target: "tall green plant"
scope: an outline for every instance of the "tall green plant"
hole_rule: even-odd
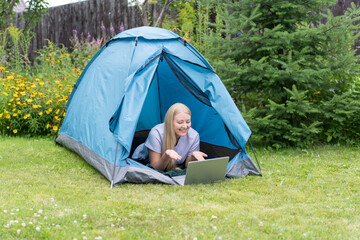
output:
[[[175,2],[172,7],[172,11],[175,11],[177,16],[175,19],[171,16],[167,16],[167,17],[163,24],[163,28],[169,29],[173,31],[182,37],[189,42],[198,50],[202,53],[205,53],[211,46],[210,42],[207,40],[206,36],[210,34],[213,30],[210,25],[210,22],[215,20],[210,19],[210,16],[212,16],[214,11],[214,6],[203,0],[189,0],[183,1]]]
[[[290,1],[275,0],[270,3],[266,0],[245,0],[239,1],[219,0],[217,10],[217,16],[220,20],[215,26],[217,31],[210,38],[213,45],[208,56],[239,106],[244,105],[246,109],[251,109],[251,116],[245,116],[249,122],[254,133],[275,146],[286,145],[305,146],[314,141],[325,141],[320,133],[327,130],[320,127],[320,121],[326,128],[328,119],[324,118],[325,110],[322,104],[347,91],[348,87],[357,77],[360,69],[358,63],[359,58],[355,53],[356,49],[352,47],[359,36],[360,27],[354,23],[359,20],[360,10],[354,5],[342,16],[334,17],[327,8],[336,1],[326,0],[302,1],[298,0]],[[301,98],[295,98],[296,91],[301,94]],[[266,120],[271,121],[265,126]],[[210,3],[216,2],[209,0]]]
[[[29,72],[31,66],[30,61],[28,57],[30,44],[32,38],[33,38],[34,33],[25,34],[23,30],[11,25],[10,27],[6,28],[3,34],[3,42],[1,45],[1,50],[3,53],[1,61],[4,67],[5,65],[7,68],[19,73],[22,72],[22,73]],[[7,38],[7,34],[10,36]]]
[[[19,45],[20,41],[20,39],[23,35],[22,30],[18,29],[12,25],[6,29],[8,30],[10,36],[11,42],[11,49],[9,52],[9,56],[10,64],[13,66],[15,66],[15,69],[18,73],[20,70],[22,61],[20,49]]]

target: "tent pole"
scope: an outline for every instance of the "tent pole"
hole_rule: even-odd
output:
[[[115,157],[114,161],[113,172],[111,183],[111,189],[113,188],[114,184],[115,171],[116,167],[117,154],[118,150],[118,144],[119,144],[117,141],[116,148]]]
[[[253,147],[251,141],[249,137],[249,142],[251,147],[256,160],[258,166],[261,174],[263,176],[261,168],[257,158]]]

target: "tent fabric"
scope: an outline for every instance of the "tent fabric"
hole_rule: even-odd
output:
[[[113,38],[102,47],[85,68],[74,87],[67,104],[67,111],[56,141],[77,153],[98,170],[114,185],[126,182],[142,183],[157,182],[182,185],[182,176],[175,178],[168,177],[132,160],[130,154],[137,143],[145,140],[147,135],[140,138],[135,137],[140,133],[146,133],[157,124],[163,122],[166,111],[173,103],[180,102],[188,106],[192,112],[192,127],[200,133],[201,146],[205,146],[215,156],[228,153],[231,157],[228,167],[227,177],[243,177],[249,174],[262,175],[245,150],[245,146],[252,133],[225,87],[218,76],[210,65],[195,48],[173,32],[164,29],[151,27],[139,27],[122,32]]]

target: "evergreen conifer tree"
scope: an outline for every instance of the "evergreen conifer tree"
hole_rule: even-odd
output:
[[[358,58],[354,45],[359,36],[359,25],[354,24],[359,21],[360,10],[353,5],[343,16],[334,17],[328,7],[336,2],[332,0],[313,0],[309,1],[297,0],[290,1],[278,0],[217,0],[217,15],[216,32],[209,37],[213,47],[208,57],[235,100],[238,106],[242,106],[244,116],[254,133],[262,141],[277,147],[285,145],[306,146],[315,141],[328,141],[341,138],[334,136],[329,138],[328,129],[323,128],[331,125],[326,122],[331,120],[326,113],[330,104],[324,104],[339,95],[346,94],[350,88],[355,101],[359,102],[359,91],[357,87],[359,70]],[[352,118],[356,114],[360,115],[360,107],[356,108],[347,114],[347,118]],[[354,139],[359,138],[360,133],[348,134],[346,138]],[[342,124],[342,129],[334,130],[339,134],[347,127],[345,118]]]

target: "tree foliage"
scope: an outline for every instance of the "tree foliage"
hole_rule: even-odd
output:
[[[35,27],[37,22],[41,20],[43,14],[47,14],[47,10],[48,4],[47,0],[25,0],[27,6],[25,11],[21,16],[24,22],[23,32],[28,32],[34,27]],[[19,4],[19,0],[2,0],[0,3],[0,31],[2,31],[9,27],[13,17],[15,16],[14,7]]]
[[[359,59],[353,46],[359,35],[359,26],[355,24],[359,20],[360,10],[353,5],[343,16],[334,17],[328,7],[336,2],[329,0],[295,1],[269,0],[245,0],[239,1],[219,0],[217,10],[217,18],[221,20],[216,25],[216,32],[210,36],[213,46],[208,57],[227,86],[239,106],[243,106],[245,117],[256,136],[262,141],[277,147],[285,145],[306,146],[315,141],[337,141],[346,139],[352,141],[359,139],[359,131],[350,134],[343,129],[348,127],[348,121],[353,117],[360,114],[359,104],[348,110],[345,117],[338,121],[336,129],[329,122],[334,121],[334,116],[330,117],[327,113],[331,107],[342,107],[345,103],[335,104],[343,94],[359,102],[359,91],[357,87],[359,71]],[[332,113],[338,116],[333,108]],[[341,134],[347,133],[346,137]]]
[[[151,25],[155,27],[162,27],[163,22],[170,6],[172,3],[178,1],[178,0],[150,0],[132,0],[132,3],[134,3],[140,11],[142,20],[144,26],[149,26]],[[161,10],[159,14],[156,19],[152,19],[152,21],[148,21],[150,20],[148,13],[149,9],[149,4],[153,4],[155,3],[161,5]]]

